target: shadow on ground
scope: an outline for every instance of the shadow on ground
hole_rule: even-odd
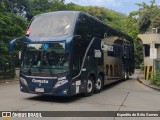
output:
[[[77,101],[81,99],[85,99],[86,97],[85,98],[83,94],[78,94],[80,95],[77,95],[69,97],[64,97],[50,96],[44,96],[46,95],[42,96],[38,96],[38,94],[36,97],[36,95],[33,97],[25,98],[28,100],[34,101],[49,102],[64,103],[69,103]],[[113,87],[118,85],[129,80],[134,80],[131,78],[127,80],[125,80],[117,81],[117,82],[104,86],[102,93],[109,89],[112,89]]]
[[[84,97],[80,94],[81,95],[77,95],[69,97],[64,97],[50,96],[44,96],[46,95],[42,96],[36,96],[28,98],[25,99],[29,100],[33,101],[34,100],[35,101],[48,102],[64,103],[67,103],[74,102],[78,100],[83,98]]]

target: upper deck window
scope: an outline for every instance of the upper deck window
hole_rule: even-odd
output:
[[[68,35],[73,33],[73,29],[75,22],[76,14],[73,12],[54,12],[56,13],[51,13],[43,15],[38,16],[34,18],[30,25],[28,29],[30,30],[30,32],[29,36],[32,37],[54,37]]]

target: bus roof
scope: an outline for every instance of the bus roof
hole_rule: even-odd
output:
[[[56,13],[59,14],[63,14],[68,13],[66,14],[70,13],[68,14],[74,14],[78,16],[80,12],[81,13],[83,11],[55,11],[53,12],[44,13],[34,16],[36,17],[41,16],[52,15]]]
[[[40,14],[35,16],[34,18],[39,16],[43,16],[48,15],[46,16],[51,15],[56,13],[59,14],[66,14],[64,13],[69,14],[73,14],[78,17],[80,15],[78,14],[83,14],[89,16],[87,17],[91,17],[100,23],[106,26],[106,28],[110,30],[110,32],[111,30],[113,34],[118,36],[122,36],[126,38],[126,39],[131,41],[132,39],[132,37],[124,33],[116,28],[113,27],[108,24],[105,23],[99,19],[85,12],[81,11],[53,11],[55,12],[51,12]]]
[[[106,23],[105,23],[101,20],[87,13],[83,12],[80,13],[82,13],[93,18],[97,21],[103,24],[104,25],[113,32],[116,34],[114,35],[125,36],[128,40],[132,40],[132,37],[128,35],[125,33],[124,33],[116,28],[113,27]]]

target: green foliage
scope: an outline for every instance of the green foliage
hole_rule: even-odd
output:
[[[65,6],[64,0],[30,0],[29,5],[31,6],[29,7],[30,9],[28,12],[28,14],[32,17],[38,14],[49,12],[53,11],[64,10],[66,9],[66,4]]]
[[[137,21],[138,23],[138,18],[134,16],[138,13],[136,12],[131,12],[127,18],[124,25],[124,31],[132,37],[134,41],[134,47],[135,63],[135,68],[140,68],[141,63],[142,65],[143,59],[143,55],[142,42],[138,40],[138,36],[139,32],[138,27]]]
[[[153,28],[157,28],[158,29],[158,33],[160,33],[160,9],[155,10],[152,14],[154,15],[152,15],[153,17],[151,19],[151,26],[149,27]]]
[[[110,10],[107,9],[102,7],[90,7],[92,6],[88,7],[88,8],[87,12],[93,15],[94,16],[95,16],[106,23],[114,27],[123,31],[124,31],[124,27],[123,26],[125,21],[127,17],[123,14]]]
[[[154,84],[160,86],[160,71],[157,70],[155,74],[154,73],[154,78],[152,78]]]
[[[135,57],[135,68],[140,68],[141,64],[143,64],[143,57],[144,59],[143,52],[143,46],[141,41],[137,39],[135,39],[134,42],[134,51],[135,55],[134,53]]]
[[[107,8],[94,6],[89,6],[85,7],[73,4],[74,3],[70,3],[66,5],[66,9],[69,10],[83,11],[88,13],[98,18],[108,24],[114,27],[123,31],[124,31],[124,26],[123,26],[127,17],[127,16],[121,13],[116,12],[112,10],[108,10]]]
[[[0,42],[1,46],[0,55],[1,53],[0,58],[0,62],[3,62],[4,63],[12,59],[7,57],[9,56],[3,56],[7,54],[8,54],[8,47],[9,41],[13,39],[14,38],[24,35],[24,31],[25,31],[27,25],[27,21],[23,18],[15,14],[5,10],[7,10],[7,9],[5,5],[5,2],[2,1],[0,4],[4,9],[0,9]]]
[[[38,14],[45,13],[45,12],[49,12],[61,10],[68,10],[83,11],[89,13],[93,15],[114,27],[118,28],[119,29],[124,30],[123,24],[124,24],[127,17],[124,14],[116,12],[112,10],[109,10],[103,7],[91,6],[86,6],[86,7],[74,4],[75,3],[70,3],[66,4],[65,5],[64,0],[26,0],[22,2],[21,0],[13,0],[16,1],[18,3],[18,7],[21,2],[21,5],[25,7],[25,11],[27,12],[27,16],[29,19],[30,21],[31,17],[32,17]],[[19,6],[18,8],[20,9]],[[28,6],[25,6],[26,5]]]
[[[159,19],[160,15],[158,18],[157,13],[159,14],[159,10],[160,11],[158,7],[159,6],[155,4],[155,0],[151,0],[150,3],[150,5],[145,4],[147,3],[142,2],[140,5],[140,3],[136,4],[139,6],[139,10],[137,11],[132,12],[132,17],[136,17],[138,21],[137,20],[139,33],[142,33],[151,32],[151,28],[154,26],[157,27],[159,26],[156,26],[157,22],[156,19]],[[158,24],[160,24],[159,21]],[[155,22],[156,24],[154,24]]]
[[[139,29],[140,33],[145,33],[149,27],[151,23],[150,14],[150,12],[146,11],[148,12],[144,12],[139,19],[138,25],[139,23]]]
[[[138,22],[137,18],[133,17],[133,14],[135,13],[130,13],[130,14],[127,18],[125,22],[124,27],[126,33],[133,37],[134,40],[137,39],[137,35],[139,34],[137,20]]]

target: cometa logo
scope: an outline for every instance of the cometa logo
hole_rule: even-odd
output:
[[[32,82],[35,83],[43,83],[48,84],[50,82],[47,80],[42,80],[32,79]]]

